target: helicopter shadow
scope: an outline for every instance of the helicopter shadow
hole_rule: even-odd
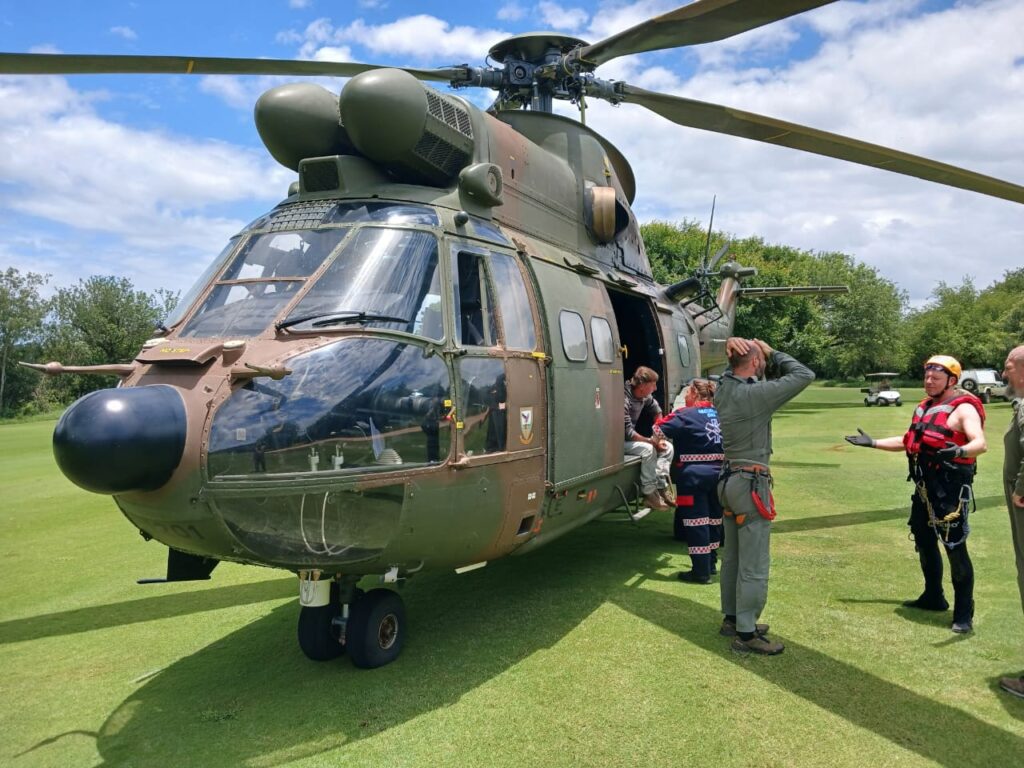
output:
[[[179,617],[197,613],[296,596],[295,578],[289,577],[244,584],[209,588],[171,594],[157,594],[137,599],[0,622],[0,645],[61,636],[160,619]]]
[[[541,650],[553,646],[608,600],[609,593],[637,574],[636,563],[655,563],[666,551],[666,524],[635,529],[594,523],[528,557],[504,559],[467,577],[446,573],[408,582],[403,588],[410,631],[402,656],[390,665],[371,671],[355,669],[344,657],[329,663],[310,662],[295,644],[296,601],[275,607],[266,615],[141,681],[140,687],[113,710],[95,736],[102,764],[165,768],[187,753],[190,766],[274,765],[314,756],[377,734],[458,702],[460,698]],[[44,754],[48,746],[68,734],[57,734],[21,752]],[[276,595],[280,588],[276,581],[268,583]]]

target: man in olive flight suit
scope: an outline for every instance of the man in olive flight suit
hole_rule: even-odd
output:
[[[771,522],[775,515],[769,462],[772,451],[771,420],[775,411],[798,394],[814,380],[814,373],[789,355],[773,349],[763,341],[730,338],[725,346],[731,368],[722,376],[714,401],[721,425],[725,459],[717,492],[722,505],[725,540],[721,569],[721,606],[724,618],[720,634],[734,637],[732,649],[740,653],[778,654],[784,650],[783,644],[769,640],[766,634],[769,626],[755,623],[766,603],[770,561],[769,548]],[[765,380],[764,374],[769,364],[779,375],[774,380]]]
[[[1003,377],[1008,385],[1008,394],[1013,398],[1012,403],[1013,412],[1009,427],[1004,438],[1004,465],[1003,470],[1004,490],[1010,517],[1012,538],[1015,554],[1018,587],[1024,609],[1024,344],[1012,349],[1005,362]],[[1024,699],[1024,673],[1018,676],[1000,678],[1000,686],[1003,690]]]

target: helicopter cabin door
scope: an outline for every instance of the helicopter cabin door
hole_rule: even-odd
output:
[[[541,334],[531,290],[518,254],[475,243],[456,241],[452,250],[453,334],[458,350],[453,360],[457,393],[453,415],[457,432],[458,466],[462,469],[478,468],[475,482],[463,484],[459,501],[476,510],[478,526],[483,515],[494,527],[494,536],[478,556],[485,560],[512,548],[530,534],[544,497],[545,466],[544,455],[547,438],[547,409]],[[506,488],[505,499],[499,499],[492,486]]]
[[[616,290],[609,290],[608,295],[614,311],[614,317],[620,342],[620,350],[622,357],[622,382],[631,378],[636,369],[641,366],[649,367],[660,375],[654,397],[665,412],[672,405],[668,397],[674,373],[678,377],[679,367],[675,366],[667,370],[659,325],[650,297]],[[641,422],[635,426],[641,434],[650,435],[654,424]]]
[[[548,455],[549,479],[556,489],[570,487],[592,475],[623,463],[623,404],[621,367],[614,327],[614,315],[603,284],[587,275],[540,260],[532,261],[542,300],[544,319],[548,330],[551,361],[549,377],[549,432]]]

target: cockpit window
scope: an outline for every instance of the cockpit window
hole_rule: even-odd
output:
[[[210,295],[182,332],[182,337],[252,336],[262,332],[282,307],[294,298],[308,276],[321,265],[348,233],[347,227],[335,229],[270,232],[250,237],[221,275]]]
[[[358,230],[346,243],[335,259],[280,325],[294,332],[309,331],[323,332],[325,328],[354,324],[404,331],[436,339],[443,338],[441,295],[437,240],[432,233],[414,230],[367,227]]]
[[[232,238],[219,255],[209,265],[185,295],[180,298],[172,313],[162,323],[168,328],[172,328],[182,320],[197,298],[205,289],[211,278],[223,268],[225,262],[238,243],[239,237]]]
[[[384,339],[350,338],[286,360],[291,373],[279,381],[257,378],[238,388],[216,414],[211,427],[208,465],[210,477],[291,473],[319,473],[357,469],[398,469],[440,462],[448,457],[451,443],[453,405],[449,372],[441,356],[426,354],[423,347]]]

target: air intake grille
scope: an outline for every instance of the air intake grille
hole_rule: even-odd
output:
[[[467,111],[459,105],[428,89],[425,92],[427,96],[429,114],[433,117],[471,139],[473,135],[470,117]]]
[[[413,151],[414,155],[437,170],[441,171],[445,178],[452,178],[469,161],[470,155],[439,137],[429,132],[424,132]]]
[[[336,162],[332,159],[319,162],[304,162],[301,167],[303,189],[307,192],[320,192],[337,190],[340,185],[340,179]]]
[[[324,218],[336,205],[336,201],[316,201],[312,202],[296,203],[281,208],[274,212],[268,228],[271,231],[292,230],[313,228],[319,225]]]

